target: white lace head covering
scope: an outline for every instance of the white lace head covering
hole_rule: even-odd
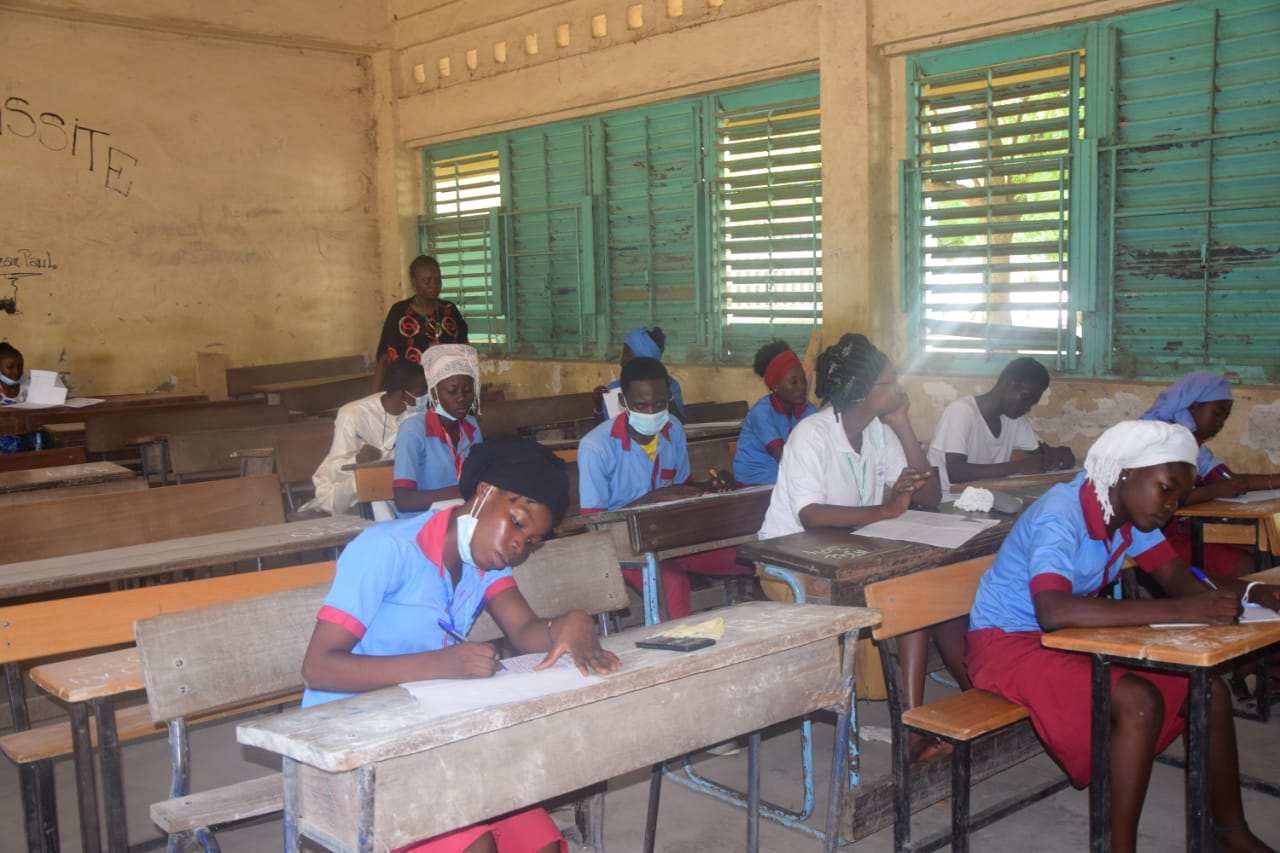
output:
[[[1118,481],[1121,470],[1142,468],[1172,462],[1182,462],[1196,465],[1198,455],[1198,446],[1191,432],[1180,425],[1148,420],[1121,422],[1107,429],[1094,443],[1089,450],[1084,464],[1087,480],[1093,484],[1105,521],[1110,522],[1114,514],[1108,490]]]
[[[421,362],[426,378],[429,391],[434,389],[438,383],[451,376],[464,375],[473,378],[477,414],[479,410],[480,390],[480,371],[477,351],[471,346],[463,344],[435,344],[422,353]]]

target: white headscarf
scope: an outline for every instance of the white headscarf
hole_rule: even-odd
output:
[[[1114,514],[1109,492],[1118,480],[1122,470],[1142,468],[1172,462],[1182,462],[1196,465],[1199,447],[1190,431],[1179,425],[1147,420],[1121,422],[1106,430],[1089,449],[1084,465],[1087,479],[1094,486],[1105,522],[1110,522]]]
[[[435,344],[422,353],[421,362],[426,377],[428,390],[434,389],[438,383],[451,376],[464,375],[473,378],[477,414],[479,410],[480,390],[480,371],[477,351],[471,346],[463,344]]]

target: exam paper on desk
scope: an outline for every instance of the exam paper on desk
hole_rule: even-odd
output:
[[[908,510],[896,518],[876,522],[854,530],[858,535],[927,544],[939,547],[958,548],[983,530],[998,523],[996,519],[976,519],[944,513],[927,512],[916,510]]]
[[[1220,500],[1227,502],[1244,504],[1274,500],[1280,497],[1280,489],[1268,489],[1251,491],[1239,496],[1221,498]]]
[[[502,660],[506,669],[489,678],[467,679],[432,679],[401,684],[417,701],[431,711],[433,715],[442,717],[473,710],[499,706],[555,694],[599,683],[602,679],[597,675],[583,676],[567,654],[547,669],[534,672],[532,667],[546,658],[544,653],[535,653]]]

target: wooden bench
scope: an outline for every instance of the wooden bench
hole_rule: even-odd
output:
[[[749,406],[746,401],[740,400],[729,402],[710,402],[687,404],[685,408],[685,423],[689,425],[703,423],[723,421],[741,420],[745,418],[749,410]]]
[[[277,434],[273,443],[276,471],[284,490],[289,512],[296,512],[299,505],[304,502],[299,496],[313,494],[312,477],[326,457],[333,443],[334,427],[333,421],[325,420],[311,423],[326,424],[325,430],[318,427],[306,430],[295,430]]]
[[[63,486],[35,491],[8,492],[0,494],[0,506],[7,506],[35,501],[53,501],[71,498],[127,492],[145,491],[149,488],[147,482],[141,477],[135,475],[129,479],[79,485]]]
[[[292,380],[284,382],[265,383],[255,386],[255,390],[265,394],[268,404],[278,404],[290,411],[313,415],[336,411],[341,406],[371,394],[373,374],[366,371]]]
[[[8,454],[0,454],[0,472],[8,472],[86,463],[87,459],[85,448],[81,446],[74,447],[62,447]]]
[[[335,564],[329,562],[200,580],[0,607],[0,662],[3,666],[15,731],[0,738],[0,750],[19,766],[28,850],[57,850],[57,819],[51,762],[74,752],[77,737],[83,757],[98,743],[101,721],[109,721],[103,732],[115,744],[160,732],[144,705],[114,709],[113,696],[143,687],[135,649],[131,648],[96,657],[87,663],[72,660],[39,666],[31,672],[43,686],[63,685],[62,698],[71,703],[72,722],[62,721],[30,729],[21,665],[48,658],[89,651],[132,642],[135,619],[331,581]],[[83,810],[93,803],[93,821],[83,820],[82,834],[94,833],[94,843],[82,837],[83,849],[97,849],[96,796],[91,762],[77,769],[77,786]],[[110,762],[104,761],[104,785],[109,819],[124,824],[122,801],[107,776]],[[90,721],[86,705],[97,703]]]
[[[360,373],[369,374],[370,362],[364,354],[353,354],[319,359],[228,368],[225,372],[225,385],[228,396],[237,397],[257,394],[256,386],[268,384]],[[370,386],[365,393],[372,393]]]
[[[972,689],[904,711],[905,691],[898,659],[897,638],[969,613],[981,577],[995,557],[986,556],[871,584],[865,588],[867,605],[881,610],[882,621],[871,633],[879,647],[884,668],[892,731],[892,757],[894,784],[894,849],[926,853],[950,842],[953,851],[968,851],[968,833],[1068,786],[1069,780],[1064,776],[1025,791],[976,815],[970,815],[971,745],[978,738],[998,733],[1020,723],[1030,725],[1027,709],[987,691]],[[937,737],[952,746],[951,828],[913,846],[909,835],[912,804],[911,787],[913,769],[909,760],[907,728]]]
[[[364,466],[357,466],[354,470],[356,489],[356,495],[361,517],[374,521],[373,504],[377,502],[394,502],[394,465],[385,463],[375,463]]]
[[[153,721],[168,725],[174,762],[171,798],[151,806],[152,820],[170,836],[171,849],[187,835],[209,834],[209,827],[282,810],[283,788],[278,774],[197,793],[190,792],[187,740],[188,722],[210,713],[271,700],[300,690],[302,660],[326,587],[319,587],[139,621],[135,630]],[[627,599],[618,562],[608,535],[601,533],[547,542],[514,572],[519,587],[536,613],[549,616],[578,608],[599,616],[625,607]],[[598,851],[603,849],[603,785],[591,792],[592,807],[578,810],[579,818],[590,825],[581,829]],[[477,640],[499,639],[501,633],[486,612],[474,625],[468,637]]]
[[[541,428],[557,426],[578,431],[585,425],[589,428],[598,421],[594,413],[593,395],[589,392],[515,400],[484,402],[479,420],[482,434],[487,436],[519,432],[532,433]],[[579,435],[566,436],[574,439]]]
[[[324,450],[304,479],[308,480],[332,441],[334,424],[332,420],[318,419],[305,421],[234,428],[171,433],[167,436],[168,468],[178,483],[193,479],[207,479],[239,476],[242,472],[241,462],[231,454],[248,449],[274,449],[280,444],[288,444],[295,440],[312,442],[306,446],[323,443]],[[280,463],[277,456],[275,465],[278,471]]]
[[[278,480],[274,475],[158,488],[139,491],[27,502],[6,507],[7,541],[1,560],[7,563],[46,558],[225,531],[283,523],[284,515]]]

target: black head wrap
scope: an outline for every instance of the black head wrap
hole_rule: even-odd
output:
[[[815,389],[818,396],[823,400],[831,403],[838,417],[840,411],[849,405],[865,399],[873,389],[878,378],[888,363],[888,357],[861,334],[845,334],[838,343],[826,349],[817,360]]]
[[[486,437],[480,444],[473,447],[463,465],[459,484],[462,497],[468,501],[475,495],[478,484],[483,481],[549,507],[556,522],[561,517],[568,503],[569,485],[564,462],[549,449],[532,440],[513,434]]]

